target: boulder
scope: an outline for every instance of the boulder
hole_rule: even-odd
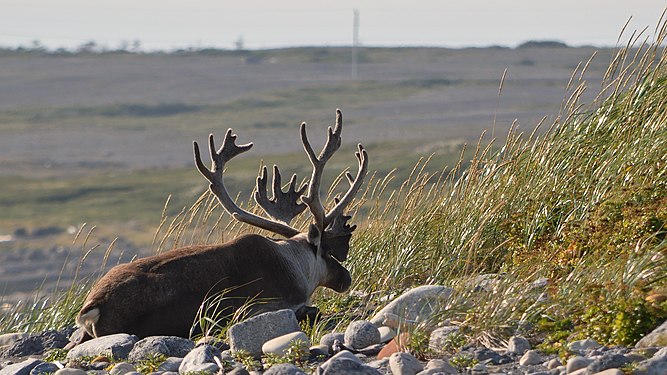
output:
[[[288,309],[284,309],[276,311],[264,313],[233,325],[227,332],[231,351],[234,352],[241,350],[245,350],[258,359],[262,354],[262,345],[266,342],[274,338],[293,332],[300,331],[300,327],[293,311]]]
[[[99,337],[82,343],[81,343],[70,350],[67,355],[68,360],[74,359],[86,356],[93,357],[100,355],[104,355],[115,359],[122,360],[127,359],[130,352],[135,343],[138,341],[138,337],[122,333]]]
[[[662,375],[667,374],[667,356],[655,357],[648,360],[642,362],[638,364],[634,371],[634,375]]]
[[[179,373],[195,372],[200,371],[207,371],[218,372],[219,367],[215,360],[215,356],[220,356],[221,352],[216,348],[210,345],[204,345],[196,348],[189,352],[183,359],[178,369]]]
[[[411,289],[395,299],[383,308],[369,320],[376,326],[386,325],[382,323],[387,319],[396,319],[391,316],[398,316],[401,321],[420,321],[427,320],[435,313],[439,312],[452,293],[454,289],[443,286],[435,285],[425,285]]]
[[[446,351],[444,349],[450,345],[450,337],[454,334],[458,334],[459,330],[459,326],[447,326],[445,327],[441,327],[436,329],[431,332],[429,339],[429,349],[430,349],[437,353],[442,353]]]
[[[414,375],[422,371],[423,367],[417,358],[412,355],[408,353],[402,352],[392,354],[389,358],[389,366],[393,375]]]
[[[650,347],[667,347],[667,320],[664,323],[655,329],[650,333],[641,339],[636,343],[635,347],[639,348]]]
[[[513,336],[509,338],[507,352],[508,353],[521,355],[531,349],[531,346],[527,339],[521,336]]]
[[[29,375],[32,369],[44,362],[38,359],[31,358],[22,362],[14,364],[9,365],[5,367],[0,370],[0,375]]]
[[[357,320],[350,323],[345,332],[344,339],[345,344],[355,349],[362,349],[372,345],[380,344],[381,335],[377,327],[369,321],[365,320]]]
[[[194,343],[190,340],[184,338],[173,336],[151,336],[138,341],[133,347],[128,356],[128,360],[132,362],[138,362],[147,359],[150,355],[161,354],[167,357],[185,357],[194,347]]]

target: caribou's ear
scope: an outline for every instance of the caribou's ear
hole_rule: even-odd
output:
[[[314,246],[319,250],[321,241],[321,233],[317,226],[317,225],[311,223],[309,226],[307,239],[308,243]]]

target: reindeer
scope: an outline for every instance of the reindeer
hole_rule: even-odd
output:
[[[341,199],[335,199],[333,208],[327,213],[320,197],[320,186],[324,166],[341,145],[342,113],[337,109],[334,129],[329,126],[327,140],[320,154],[316,155],[306,135],[306,123],[301,124],[300,132],[302,144],[313,168],[309,183],[297,188],[296,175],[292,176],[287,192],[282,191],[280,171],[276,165],[273,169],[272,198],[268,198],[267,187],[268,173],[265,165],[256,180],[255,201],[271,218],[261,217],[239,207],[230,196],[225,186],[223,176],[226,163],[236,156],[251,149],[253,143],[238,145],[231,129],[227,130],[221,149],[216,151],[213,134],[209,135],[209,147],[212,164],[210,171],[202,162],[198,143],[193,142],[196,168],[210,183],[210,189],[222,206],[234,219],[282,236],[281,240],[253,234],[244,235],[223,244],[187,246],[115,266],[95,284],[88,294],[75,322],[84,332],[78,342],[113,333],[130,333],[138,336],[169,335],[188,337],[201,304],[210,295],[225,293],[226,308],[232,312],[251,298],[263,301],[253,306],[253,313],[287,308],[295,311],[298,317],[312,316],[314,307],[308,306],[312,294],[319,285],[344,293],[351,285],[351,273],[339,263],[347,259],[351,236],[356,227],[346,223],[352,218],[343,213],[360,189],[368,167],[367,151],[359,144],[356,154],[358,165],[356,176],[346,173],[350,186]],[[313,220],[305,233],[294,228],[288,223],[307,208]]]

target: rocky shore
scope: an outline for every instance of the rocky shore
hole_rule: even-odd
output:
[[[231,326],[224,341],[207,336],[196,342],[184,338],[169,336],[156,336],[140,339],[130,334],[117,334],[90,340],[67,351],[61,350],[76,333],[74,329],[27,335],[19,333],[0,335],[0,375],[11,374],[165,374],[363,374],[424,375],[428,374],[587,375],[667,375],[667,322],[639,341],[635,347],[608,347],[588,338],[567,343],[568,358],[542,352],[531,345],[531,341],[519,335],[511,337],[504,348],[491,348],[463,344],[454,351],[449,343],[455,341],[460,327],[443,322],[429,331],[428,354],[409,352],[405,345],[411,333],[406,324],[416,314],[425,315],[435,301],[449,298],[452,289],[439,286],[422,286],[412,290],[394,300],[370,319],[352,321],[344,331],[325,334],[318,343],[311,343],[306,333],[302,332],[292,310],[280,310],[259,315]]]

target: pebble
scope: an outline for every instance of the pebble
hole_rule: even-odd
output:
[[[300,331],[295,332],[280,336],[265,342],[262,346],[262,352],[265,354],[273,354],[279,356],[283,356],[291,347],[297,343],[304,353],[308,353],[311,342],[306,333]]]
[[[511,336],[508,342],[508,346],[507,351],[509,353],[521,355],[527,351],[531,349],[531,345],[527,339],[521,336]]]
[[[529,350],[524,353],[524,355],[520,358],[519,363],[522,366],[527,366],[536,365],[542,363],[543,360],[541,356],[537,351],[533,350]]]

